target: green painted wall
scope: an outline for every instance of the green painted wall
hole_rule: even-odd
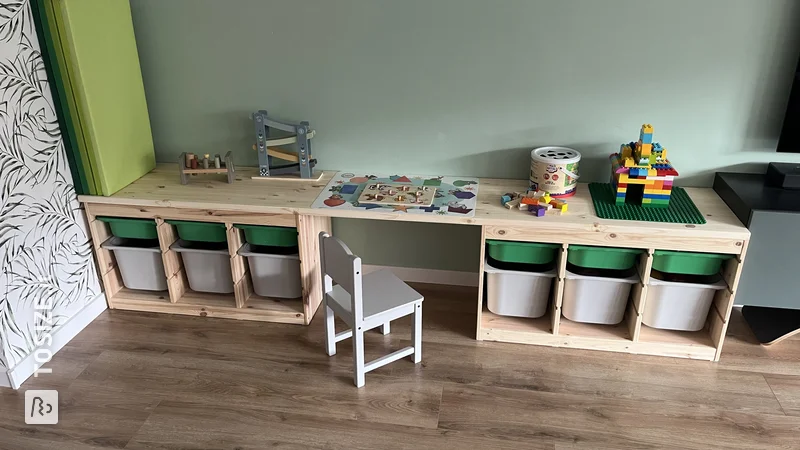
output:
[[[230,0],[130,0],[158,160],[172,162],[181,151],[218,153],[231,148],[239,164],[256,164],[249,113],[262,108],[290,120],[309,120],[318,132],[314,148],[322,168],[333,169],[525,178],[528,171],[530,147],[568,144],[584,153],[584,180],[606,179],[608,154],[637,136],[641,122],[654,123],[656,139],[666,146],[686,185],[708,185],[717,170],[760,170],[760,164],[773,160],[800,162],[800,155],[779,155],[774,152],[800,44],[794,26],[800,7],[794,0],[491,0]],[[456,270],[475,270],[478,233],[470,228],[371,221],[336,221],[334,230],[370,263]]]

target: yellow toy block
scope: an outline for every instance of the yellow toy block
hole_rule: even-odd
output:
[[[652,183],[653,180],[649,180],[638,178],[626,178],[628,179],[624,181],[623,182],[621,178],[620,181],[621,182],[629,184],[637,184],[646,185]]]
[[[657,175],[657,170],[655,169],[648,169],[648,177],[656,177]]]
[[[648,204],[652,203],[651,200],[652,199],[642,199],[642,203],[644,204]]]
[[[660,195],[670,195],[672,191],[660,189],[645,189],[644,192],[645,194]]]
[[[548,204],[551,200],[551,198],[549,194],[545,193],[543,197],[542,198],[543,203]]]
[[[629,157],[624,159],[624,167],[629,168],[634,167],[634,160],[631,158]]]
[[[564,204],[560,205],[559,209],[561,213],[566,213],[568,209],[568,204],[566,203],[562,203]]]
[[[641,144],[641,148],[640,152],[642,157],[647,157],[651,154],[652,148],[652,144],[648,143],[644,144],[645,143]]]
[[[653,126],[650,124],[643,124],[641,129],[645,134],[649,133],[652,134],[653,132]]]
[[[623,188],[617,188],[616,191],[618,193],[625,193],[627,192],[627,188],[625,187],[621,187]]]
[[[620,174],[618,180],[618,182],[623,183],[627,183],[629,179],[628,175],[626,174]]]

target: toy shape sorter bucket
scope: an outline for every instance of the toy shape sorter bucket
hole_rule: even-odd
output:
[[[531,151],[531,159],[530,182],[531,188],[546,191],[553,197],[561,198],[574,196],[579,176],[579,164],[581,157],[579,152],[570,148],[549,146],[537,148]]]

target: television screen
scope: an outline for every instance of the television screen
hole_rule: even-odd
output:
[[[800,64],[799,62],[795,75],[786,112],[780,137],[777,149],[778,152],[791,152],[800,153]]]

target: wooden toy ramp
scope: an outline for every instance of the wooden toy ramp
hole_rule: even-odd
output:
[[[303,181],[320,181],[323,172],[313,170],[317,162],[311,154],[311,141],[315,135],[315,131],[309,128],[309,123],[304,121],[297,124],[283,122],[268,117],[267,111],[260,110],[253,114],[253,119],[256,135],[256,143],[252,148],[258,152],[259,168],[259,175],[252,178],[261,180],[276,179],[291,179]],[[271,128],[287,133],[292,133],[288,136],[270,138]],[[294,146],[294,150],[279,148],[279,146]]]

